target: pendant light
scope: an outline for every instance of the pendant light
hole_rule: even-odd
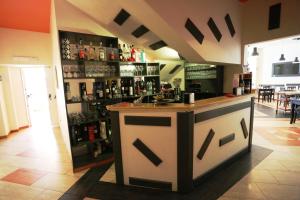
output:
[[[279,59],[279,61],[285,61],[284,53],[283,55],[282,53]]]
[[[257,50],[257,47],[254,47],[253,49],[252,56],[258,56],[259,54]]]
[[[298,57],[295,57],[295,61],[294,59],[293,63],[300,63]]]

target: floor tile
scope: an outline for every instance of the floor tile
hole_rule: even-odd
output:
[[[278,182],[274,176],[269,172],[271,171],[265,170],[252,170],[248,175],[244,177],[241,181],[247,183],[276,183],[274,184],[278,183]]]
[[[300,188],[300,176],[299,172],[290,172],[274,171],[269,172],[276,178],[279,184],[289,185],[294,186],[299,186]]]
[[[275,184],[257,183],[258,188],[260,189],[267,198],[269,200],[299,200],[300,198],[300,187],[294,186],[281,185]]]
[[[41,188],[57,191],[60,192],[65,192],[79,179],[73,176],[63,175],[61,174],[49,173],[31,186]]]
[[[240,183],[238,183],[234,186],[223,195],[223,197],[233,198],[242,199],[252,199],[267,200],[255,183],[250,183],[246,184]]]
[[[59,199],[62,195],[63,193],[55,191],[49,190],[44,190],[44,191],[35,197],[34,200],[55,200]]]
[[[18,169],[13,172],[7,175],[0,180],[10,182],[26,185],[31,185],[41,178],[47,174],[47,172],[39,171],[40,170],[24,169]]]

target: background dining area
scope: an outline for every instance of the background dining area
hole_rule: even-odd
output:
[[[279,112],[283,112],[284,115],[289,115],[290,117],[290,124],[295,123],[297,119],[300,115],[300,84],[293,83],[291,84],[261,84],[257,90],[257,103],[266,105],[270,106],[275,109],[276,113],[276,116]]]

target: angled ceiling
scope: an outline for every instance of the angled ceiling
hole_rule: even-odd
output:
[[[143,47],[147,51],[151,51],[150,45],[162,41],[161,44],[165,44],[169,47],[177,51],[190,62],[212,62],[241,64],[241,41],[240,34],[241,30],[240,21],[240,6],[239,1],[235,0],[220,1],[218,0],[192,0],[188,2],[184,0],[179,0],[175,1],[171,0],[145,0],[134,3],[130,0],[116,0],[112,1],[106,0],[65,0],[94,20],[101,26],[115,35],[125,42]],[[114,19],[123,8],[130,16],[121,24],[116,23]],[[139,37],[135,37],[132,33],[142,25],[149,30]],[[188,18],[193,22],[194,30],[190,31],[184,26]],[[192,32],[202,34],[201,44],[196,40]],[[152,52],[159,58],[163,60],[160,50],[167,48],[164,47]],[[234,30],[228,31],[230,22]],[[168,55],[164,58],[168,59]]]
[[[50,10],[51,0],[8,0],[4,1],[1,1],[0,12],[0,27],[7,28],[15,29],[49,33],[50,25]]]

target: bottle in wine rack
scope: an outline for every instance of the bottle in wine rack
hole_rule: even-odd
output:
[[[112,46],[112,44],[110,44],[110,50],[109,55],[109,59],[113,61],[114,59],[115,61],[115,54],[114,50]]]
[[[79,85],[80,92],[80,96],[83,100],[87,100],[87,94],[86,83],[84,82],[80,82]]]
[[[122,96],[126,96],[125,93],[125,89],[124,82],[122,79],[120,83],[121,90],[121,94]]]
[[[129,96],[133,96],[133,83],[131,79],[129,82],[129,88],[128,86],[129,90]]]
[[[118,44],[119,60],[122,61],[124,60],[123,55],[123,51],[121,47],[121,44]]]
[[[111,93],[111,91],[109,85],[109,80],[107,80],[105,87],[105,95],[107,99],[111,99],[112,98]]]

